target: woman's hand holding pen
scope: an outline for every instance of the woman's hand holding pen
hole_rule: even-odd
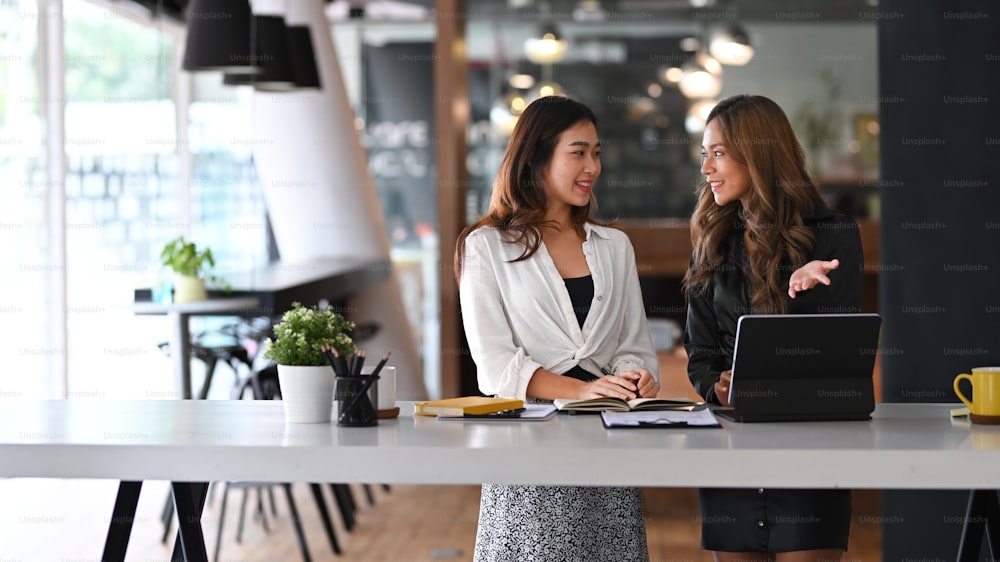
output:
[[[631,378],[636,386],[637,390],[637,397],[647,398],[656,396],[659,390],[659,385],[648,370],[644,368],[639,368],[632,371],[622,373],[623,376],[627,376]]]
[[[586,384],[580,399],[609,396],[627,400],[631,400],[638,397],[651,397],[656,395],[658,385],[646,368],[640,368],[634,370],[626,371],[616,374],[608,374],[596,380]]]
[[[838,268],[840,264],[838,258],[828,261],[814,260],[809,262],[792,273],[789,281],[788,296],[794,299],[797,293],[808,290],[820,283],[826,285],[830,285],[830,279],[826,276],[829,272]]]

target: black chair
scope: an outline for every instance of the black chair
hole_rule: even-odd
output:
[[[238,318],[228,321],[222,325],[204,330],[194,335],[190,345],[191,357],[202,361],[205,365],[205,375],[201,388],[195,397],[199,399],[207,399],[218,363],[228,364],[234,375],[233,391],[241,379],[250,375],[255,369],[264,347],[264,341],[272,334],[272,320],[267,317],[255,317],[250,319]],[[158,345],[166,355],[170,355],[169,342],[163,342]]]

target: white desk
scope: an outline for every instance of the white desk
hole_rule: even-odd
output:
[[[434,484],[508,483],[685,487],[773,487],[912,489],[1000,489],[1000,427],[974,426],[948,418],[949,404],[925,405],[880,404],[870,422],[739,424],[723,421],[724,429],[604,429],[596,415],[560,416],[545,422],[450,422],[411,417],[412,403],[401,403],[402,416],[370,428],[342,428],[333,424],[285,425],[280,401],[50,401],[0,400],[0,477],[107,478],[133,483],[136,500],[141,480],[171,480],[185,504],[178,503],[179,517],[192,513],[194,539],[188,559],[199,559],[204,547],[200,532],[198,490],[184,487],[215,480],[249,480],[283,482],[368,482]]]
[[[0,476],[190,481],[226,480],[364,482],[443,484],[511,483],[685,487],[803,487],[898,489],[1000,489],[1000,427],[974,426],[948,418],[949,405],[880,404],[871,422],[737,424],[722,420],[725,429],[604,429],[596,415],[559,416],[546,422],[449,422],[411,417],[412,403],[401,403],[402,416],[371,428],[344,428],[331,424],[285,424],[279,401],[61,400],[0,400]]]

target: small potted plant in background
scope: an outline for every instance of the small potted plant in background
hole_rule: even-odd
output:
[[[210,248],[199,249],[195,243],[186,241],[183,235],[165,244],[160,256],[162,263],[174,272],[174,292],[173,301],[177,303],[193,302],[207,299],[206,280],[218,281],[215,277],[210,275],[210,269],[216,265]]]
[[[274,328],[274,340],[268,339],[265,343],[264,357],[277,363],[279,380],[286,421],[292,423],[330,423],[332,414],[335,374],[323,349],[329,345],[344,358],[353,354],[358,350],[349,334],[356,324],[329,308],[320,310],[316,305],[308,309],[295,301],[290,309],[284,313],[281,320]]]

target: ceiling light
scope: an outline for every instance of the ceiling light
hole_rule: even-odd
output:
[[[689,107],[685,121],[685,129],[691,134],[698,134],[704,131],[708,116],[717,103],[717,101],[712,99],[701,99],[693,102]]]
[[[662,74],[666,82],[675,84],[679,82],[683,76],[683,72],[682,68],[675,66],[667,68]]]
[[[700,53],[682,66],[683,74],[678,86],[683,95],[690,99],[713,98],[718,95],[721,90],[722,84],[721,77],[718,72],[721,68],[717,61],[706,55]]]
[[[296,88],[318,88],[322,86],[311,35],[311,30],[308,24],[298,26],[287,26],[286,31],[286,38],[290,55]]]
[[[737,66],[742,66],[746,64],[752,59],[754,52],[745,29],[738,25],[734,25],[724,32],[716,35],[712,40],[709,47],[710,54],[722,64]]]
[[[540,82],[537,86],[524,95],[524,99],[529,104],[539,98],[547,96],[565,96],[566,94],[562,86],[556,82],[550,80]]]
[[[527,106],[527,102],[524,96],[519,94],[515,94],[506,98],[506,99],[509,104],[511,113],[516,116],[521,114]]]
[[[573,11],[572,16],[574,21],[602,21],[607,18],[607,14],[602,8],[600,0],[581,0],[577,3],[577,7]]]
[[[679,41],[679,46],[681,50],[686,51],[696,51],[700,48],[701,44],[701,40],[697,37],[690,36],[684,38]]]
[[[526,90],[531,88],[535,84],[535,79],[532,75],[520,73],[521,74],[515,74],[509,77],[508,82],[510,86],[516,89]]]
[[[565,94],[563,88],[557,82],[546,82],[539,85],[538,92],[539,97],[552,96],[564,96]]]
[[[253,61],[251,43],[251,11],[249,3],[244,0],[192,0],[186,15],[187,27],[182,67],[186,71],[235,71],[249,73],[261,70]]]
[[[501,100],[499,100],[491,107],[489,115],[490,121],[502,135],[507,136],[511,135],[518,118],[517,116],[513,115],[509,107]]]
[[[524,46],[526,56],[532,62],[538,64],[550,64],[558,62],[564,57],[567,46],[567,43],[558,32],[554,24],[550,23],[543,26],[540,37],[526,40]]]
[[[253,58],[261,67],[259,74],[225,73],[223,82],[227,85],[252,85],[258,89],[272,91],[292,90],[295,86],[294,76],[289,57],[284,17],[275,15],[255,15],[253,19],[256,27],[256,38]]]

